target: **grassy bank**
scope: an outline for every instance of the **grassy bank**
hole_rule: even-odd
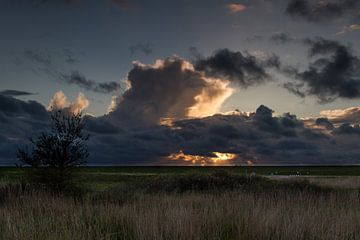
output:
[[[337,189],[317,185],[307,181],[291,180],[272,180],[260,177],[245,177],[218,171],[213,173],[147,176],[133,176],[128,180],[102,191],[95,191],[91,189],[84,189],[70,193],[56,194],[34,188],[30,186],[5,183],[0,188],[0,239],[137,239],[250,239],[360,239],[360,208],[358,191]]]

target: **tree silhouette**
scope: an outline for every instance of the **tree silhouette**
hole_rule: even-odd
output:
[[[20,162],[20,167],[30,167],[26,169],[28,179],[31,183],[40,184],[44,186],[49,187],[54,190],[62,190],[70,185],[74,179],[74,170],[79,166],[84,165],[89,154],[85,143],[89,139],[89,135],[83,133],[84,123],[81,113],[74,114],[64,110],[53,111],[51,115],[51,132],[43,132],[36,140],[30,139],[32,147],[32,151],[30,152],[26,149],[18,148],[17,157]]]

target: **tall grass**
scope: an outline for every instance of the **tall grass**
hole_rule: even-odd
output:
[[[270,191],[260,188],[253,190],[237,188],[227,188],[212,191],[191,187],[190,191],[154,191],[152,185],[148,188],[126,195],[124,191],[114,189],[105,193],[91,193],[81,198],[44,192],[29,188],[2,187],[2,193],[3,197],[0,201],[0,239],[8,240],[15,239],[50,239],[54,240],[75,239],[182,239],[186,240],[217,239],[239,239],[243,240],[280,239],[306,240],[317,239],[360,239],[360,207],[358,194],[354,191],[314,191],[307,188],[280,189],[274,188]],[[177,186],[178,181],[172,180],[171,185]],[[169,178],[163,184],[169,186]],[[122,198],[119,194],[125,194]],[[293,184],[288,186],[297,186]]]

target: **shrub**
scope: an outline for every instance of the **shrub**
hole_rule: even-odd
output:
[[[25,149],[18,149],[17,156],[20,162],[20,167],[29,167],[25,169],[27,180],[31,183],[37,184],[55,190],[63,190],[70,186],[75,178],[76,172],[76,168],[86,163],[86,159],[89,154],[85,142],[88,140],[89,136],[83,133],[84,123],[81,113],[73,114],[66,111],[59,110],[52,113],[51,118],[51,130],[48,134],[43,132],[36,140],[31,140],[32,145],[32,150],[30,153]]]

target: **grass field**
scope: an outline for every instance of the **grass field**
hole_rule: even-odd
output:
[[[248,240],[277,239],[340,239],[360,239],[360,167],[218,167],[87,167],[79,169],[80,174],[78,187],[73,192],[56,194],[32,187],[20,184],[22,171],[15,168],[0,168],[0,240],[15,239],[136,239],[232,239]]]

